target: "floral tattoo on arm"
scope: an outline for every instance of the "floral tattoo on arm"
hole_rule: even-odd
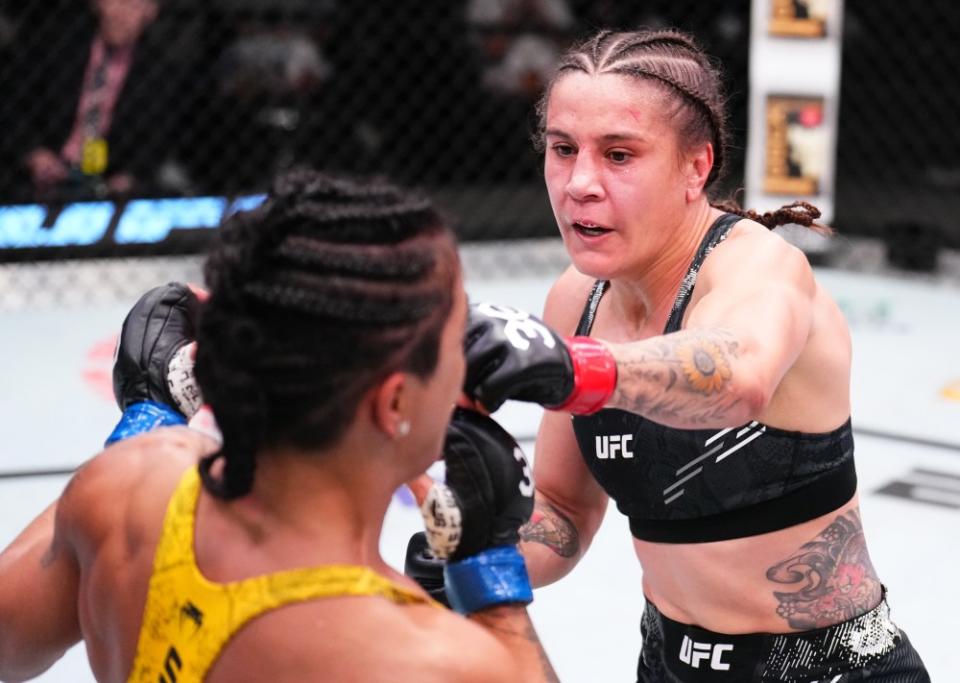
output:
[[[717,328],[685,330],[650,339],[645,343],[627,347],[617,364],[617,387],[609,406],[640,414],[652,419],[667,418],[681,419],[695,426],[725,418],[741,400],[730,393],[733,378],[734,361],[740,356],[740,346],[732,332]]]
[[[791,628],[802,630],[816,629],[849,620],[874,608],[880,601],[882,589],[870,560],[866,546],[858,509],[854,509],[838,517],[813,540],[803,545],[797,554],[769,568],[766,575],[769,580],[781,584],[793,586],[794,590],[787,592],[773,591],[778,603],[777,614],[786,620]]]
[[[570,519],[550,503],[538,499],[535,503],[534,510],[529,521],[519,528],[520,541],[526,542],[539,543],[548,547],[561,557],[568,558],[576,556],[579,551],[579,534],[575,526]]]

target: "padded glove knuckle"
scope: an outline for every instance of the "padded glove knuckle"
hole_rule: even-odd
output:
[[[536,317],[514,308],[486,303],[471,305],[465,345],[467,368],[464,390],[467,395],[479,401],[490,411],[496,410],[505,400],[514,399],[549,405],[563,403],[574,387],[573,365],[563,340],[552,330]]]
[[[176,405],[167,385],[168,366],[173,355],[184,345],[194,340],[196,323],[199,310],[199,300],[186,284],[169,283],[147,291],[133,306],[124,321],[119,339],[113,371],[114,393],[118,404],[122,410],[139,401],[150,400],[172,406]]]
[[[444,453],[447,470],[446,482],[455,495],[462,514],[462,537],[450,559],[464,558],[490,547],[515,544],[519,541],[518,528],[528,520],[533,508],[533,484],[529,466],[514,439],[493,420],[473,411],[457,409],[448,430]]]

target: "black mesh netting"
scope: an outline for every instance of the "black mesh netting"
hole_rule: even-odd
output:
[[[634,3],[575,0],[397,0],[381,3],[328,0],[165,0],[132,54],[126,82],[114,107],[108,136],[108,166],[97,169],[97,150],[72,149],[74,163],[49,183],[31,182],[30,167],[40,149],[62,156],[75,123],[96,24],[93,8],[102,5],[149,5],[153,0],[0,0],[1,28],[0,99],[0,199],[8,201],[58,200],[103,196],[131,186],[134,196],[236,194],[261,191],[274,171],[301,162],[323,168],[387,174],[405,183],[427,187],[460,221],[460,232],[467,240],[554,234],[540,175],[539,160],[530,143],[533,105],[557,56],[571,41],[600,26],[673,25],[692,30],[723,63],[729,78],[736,149],[731,165],[733,185],[740,183],[745,109],[749,2],[725,2],[723,10],[697,1]]]
[[[919,3],[846,0],[845,9],[837,159],[836,222],[844,232],[885,237],[894,243],[915,242],[918,237],[960,248],[960,17],[960,4],[952,0],[929,0]]]
[[[132,17],[155,0],[0,0],[0,203],[124,196],[234,195],[260,192],[277,170],[302,162],[322,168],[387,174],[407,184],[424,186],[459,219],[461,236],[473,240],[551,235],[554,230],[540,175],[540,162],[529,141],[534,103],[560,50],[597,27],[676,26],[693,32],[722,63],[726,75],[733,147],[725,191],[742,186],[748,88],[749,2],[578,0],[396,0],[376,3],[339,0],[163,0],[133,52],[125,58],[126,78],[118,89],[116,72],[87,68],[99,10]],[[928,0],[922,3],[846,1],[837,180],[837,223],[842,231],[881,232],[885,223],[908,218],[932,220],[955,230],[960,182],[957,63],[960,56],[960,5],[950,0]],[[115,96],[105,148],[79,141],[81,124],[99,123],[96,100]],[[96,80],[106,86],[94,94],[83,85]]]

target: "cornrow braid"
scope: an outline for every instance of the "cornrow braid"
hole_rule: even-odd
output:
[[[200,470],[204,485],[214,495],[227,499],[243,496],[252,489],[258,456],[276,446],[316,452],[335,445],[352,419],[362,395],[386,374],[399,370],[427,378],[437,365],[440,334],[449,315],[459,266],[453,234],[428,200],[379,179],[352,179],[300,169],[279,176],[261,207],[227,217],[207,259],[204,273],[211,294],[203,309],[198,332],[197,377],[204,396],[212,408],[224,437],[221,451],[203,461]],[[218,458],[223,460],[222,472],[213,467]]]
[[[320,249],[313,239],[292,235],[278,247],[278,253],[284,258],[305,267],[315,267],[327,269],[334,273],[388,280],[395,278],[414,282],[435,266],[435,254],[429,243],[418,244],[412,243],[397,247],[372,245],[368,248],[366,256],[356,254],[352,245],[326,244]],[[392,253],[398,260],[387,259]]]
[[[417,217],[430,209],[430,204],[425,200],[419,199],[409,200],[383,206],[371,202],[363,207],[353,203],[329,204],[321,200],[310,200],[291,208],[286,220],[296,226],[305,217],[327,225],[327,242],[363,242],[370,243],[402,241],[416,231]],[[382,221],[374,227],[370,221]],[[296,233],[296,227],[291,231]]]
[[[754,221],[770,229],[783,225],[794,224],[809,227],[822,234],[833,234],[829,227],[815,222],[821,215],[820,209],[805,201],[796,201],[773,211],[760,214],[753,210],[745,210],[732,200],[726,200],[712,203],[714,207],[722,210]]]
[[[703,65],[708,65],[706,57],[692,37],[672,29],[666,29],[637,34],[625,33],[610,33],[615,38],[621,39],[611,41],[608,62],[615,63],[637,52],[656,53],[655,48],[673,48],[686,52],[688,57]]]
[[[535,143],[542,150],[548,100],[553,85],[567,73],[580,71],[591,75],[614,73],[659,85],[667,96],[674,99],[674,116],[680,145],[688,149],[707,142],[711,143],[714,151],[714,163],[706,182],[707,188],[723,174],[729,135],[727,128],[724,97],[722,92],[720,71],[691,36],[676,30],[665,29],[628,32],[601,31],[570,50],[561,58],[556,71],[537,107],[539,128]]]
[[[356,278],[331,277],[322,282],[307,283],[303,277],[282,275],[268,281],[248,283],[244,288],[244,292],[253,299],[261,303],[318,316],[328,317],[346,322],[364,322],[372,324],[413,323],[427,317],[434,308],[441,303],[441,293],[426,293],[415,303],[404,304],[401,297],[396,294],[395,283],[370,281],[366,285],[367,298],[357,297]]]

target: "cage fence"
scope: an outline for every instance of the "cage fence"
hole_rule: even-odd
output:
[[[535,104],[562,50],[598,26],[678,26],[694,33],[725,66],[738,149],[744,144],[748,22],[747,1],[724,3],[724,10],[699,2],[620,3],[573,0],[401,0],[389,3],[352,3],[328,1],[241,0],[0,0],[6,32],[0,32],[3,139],[0,143],[0,200],[12,201],[89,199],[112,194],[122,175],[137,196],[230,195],[263,191],[276,171],[299,164],[346,172],[385,174],[401,182],[434,190],[460,218],[461,235],[469,240],[552,235],[553,229],[542,191],[540,160],[531,143]],[[126,66],[126,79],[117,93],[110,66],[105,76],[94,67],[95,37],[109,23],[123,23],[104,8],[126,5],[157,5],[156,18],[147,23]],[[108,152],[78,142],[82,115],[96,119],[97,107],[88,100],[116,98],[105,129],[102,115],[92,123]],[[37,182],[37,150],[51,151],[67,167],[51,173],[58,181]],[[739,183],[735,161],[732,184]]]
[[[172,281],[203,283],[203,259],[201,255],[47,261],[0,264],[0,312],[37,311],[132,303],[140,294],[157,285]],[[536,238],[505,241],[468,242],[461,245],[460,256],[466,282],[530,278],[554,279],[570,264],[560,239]]]
[[[276,172],[300,164],[341,172],[384,175],[427,191],[448,212],[463,243],[528,241],[524,249],[501,248],[489,263],[536,270],[540,251],[549,252],[547,268],[555,268],[555,227],[543,186],[541,161],[530,140],[536,128],[535,105],[562,50],[598,28],[677,27],[693,33],[723,67],[732,139],[727,175],[718,192],[727,196],[742,187],[748,122],[750,1],[652,0],[640,3],[611,0],[397,0],[386,4],[323,0],[0,0],[0,204],[43,203],[54,207],[70,201],[131,197],[234,197],[264,192]],[[836,228],[847,237],[921,234],[938,246],[960,248],[960,130],[954,116],[960,108],[960,5],[951,0],[847,2],[845,6],[836,177]],[[180,257],[65,263],[54,278],[52,265],[25,263],[6,267],[0,299],[73,302],[78,278],[94,278],[87,290],[96,301],[95,272],[103,272],[104,291],[141,284],[155,266],[161,273],[199,275],[198,257]],[[131,30],[143,26],[134,50],[118,51],[96,37]],[[204,239],[184,251],[202,252]]]

